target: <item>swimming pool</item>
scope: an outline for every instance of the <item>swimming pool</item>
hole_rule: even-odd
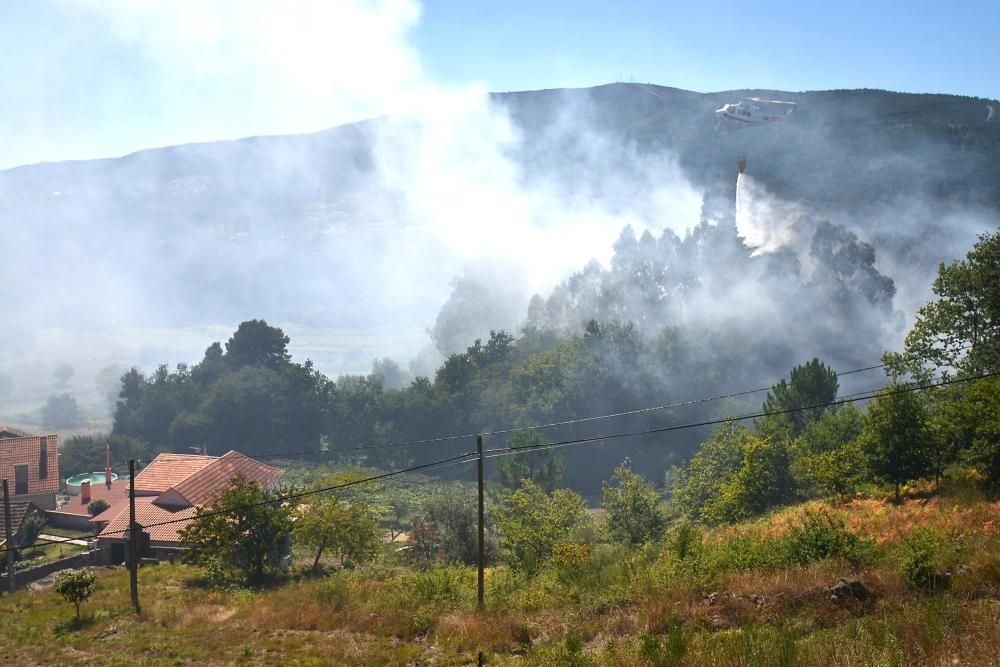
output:
[[[90,480],[92,486],[105,483],[105,473],[101,471],[99,472],[85,473],[72,476],[66,480],[67,493],[71,495],[79,495],[82,482]],[[111,473],[112,482],[118,479],[117,474]]]

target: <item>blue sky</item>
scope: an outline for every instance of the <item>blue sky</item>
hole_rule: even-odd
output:
[[[431,1],[424,5],[424,17],[413,38],[431,69],[447,79],[485,78],[495,90],[594,85],[622,78],[705,91],[752,87],[794,90],[873,87],[913,92],[940,92],[989,97],[1000,95],[1000,80],[994,48],[1000,32],[1000,2],[930,2],[788,1],[636,2],[624,3],[583,1],[552,3],[509,0],[486,9],[477,3]]]
[[[474,84],[493,91],[596,85],[623,79],[708,91],[751,87],[793,90],[872,87],[914,92],[935,92],[1000,97],[995,47],[1000,28],[1000,2],[698,2],[454,2],[398,0],[359,1],[175,0],[160,3],[136,0],[6,0],[0,4],[0,168],[39,161],[113,156],[148,147],[259,134],[309,131],[407,107],[439,90],[457,89]]]

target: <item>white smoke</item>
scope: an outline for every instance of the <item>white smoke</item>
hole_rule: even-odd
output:
[[[680,230],[697,222],[701,198],[670,154],[645,155],[587,123],[580,109],[568,110],[551,128],[552,145],[540,148],[548,156],[560,156],[568,138],[576,151],[566,172],[580,177],[571,187],[545,169],[527,176],[519,158],[525,144],[506,110],[495,104],[482,83],[442,84],[425,67],[411,39],[422,9],[412,0],[217,1],[67,0],[57,5],[78,29],[46,47],[49,64],[32,71],[38,82],[8,80],[8,85],[44,89],[47,94],[26,98],[23,108],[5,110],[0,140],[29,160],[103,157],[155,146],[265,134],[304,132],[376,116],[362,128],[374,146],[372,179],[361,192],[329,193],[363,202],[365,226],[354,217],[328,231],[329,259],[310,270],[308,287],[300,283],[302,272],[268,271],[267,287],[306,313],[295,326],[268,311],[267,302],[254,299],[235,315],[199,321],[197,330],[178,331],[168,313],[189,298],[184,285],[167,285],[156,295],[145,294],[132,277],[149,265],[201,256],[204,238],[164,239],[164,230],[140,226],[115,229],[105,215],[120,193],[136,187],[125,167],[110,188],[74,192],[74,227],[92,227],[121,246],[122,263],[93,263],[67,234],[59,247],[46,247],[52,282],[65,286],[62,299],[89,315],[90,338],[82,345],[75,319],[53,294],[23,301],[20,320],[53,322],[50,332],[25,327],[37,339],[17,349],[0,339],[0,363],[18,377],[49,372],[24,367],[25,360],[47,360],[56,347],[61,358],[76,362],[80,379],[108,364],[197,362],[206,345],[247,318],[265,318],[292,333],[295,358],[312,357],[326,373],[367,370],[373,357],[390,355],[402,361],[420,350],[413,337],[432,325],[456,275],[476,273],[496,291],[494,302],[520,303],[523,315],[529,294],[543,292],[593,257],[605,262],[622,227],[658,231],[667,225]],[[252,216],[241,209],[256,205],[258,187],[278,188],[283,181],[315,179],[324,170],[292,149],[276,154],[270,174],[248,177],[239,167],[206,169],[229,180],[216,186],[231,195],[200,211],[199,232]],[[227,243],[222,241],[211,263],[223,275],[257,276],[270,266],[293,267],[302,261],[268,230],[240,228]],[[42,123],[54,116],[71,116],[78,105],[59,104],[65,94],[62,61],[74,61],[74,77],[86,84],[86,101],[105,112],[97,123]],[[9,248],[32,250],[43,243],[31,229],[10,224]],[[342,320],[322,324],[335,334],[310,335],[301,328],[311,312],[336,313]],[[123,327],[153,321],[166,322],[160,330],[136,327],[122,338]],[[129,68],[107,67],[108,52],[131,64]],[[133,161],[169,159],[149,151]]]
[[[736,193],[736,224],[738,233],[747,248],[753,249],[751,257],[781,251],[791,251],[796,255],[803,269],[803,277],[808,277],[810,269],[809,247],[813,231],[811,220],[805,207],[800,204],[783,200],[769,192],[765,186],[744,173],[738,175]]]

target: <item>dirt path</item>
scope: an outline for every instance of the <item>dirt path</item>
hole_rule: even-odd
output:
[[[988,110],[988,114],[985,122],[990,122],[994,118],[996,111],[996,106],[991,104],[987,105]]]

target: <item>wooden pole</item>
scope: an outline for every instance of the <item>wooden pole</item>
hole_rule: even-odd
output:
[[[134,487],[135,471],[135,460],[130,458],[129,465],[130,478],[129,483],[129,505],[130,516],[128,537],[129,541],[129,561],[131,602],[137,616],[140,611],[137,580],[138,562],[137,552],[138,548],[138,539],[135,510],[135,491]]]
[[[8,592],[13,593],[15,588],[14,573],[14,538],[12,528],[12,524],[8,484],[8,480],[3,478],[2,487],[3,503],[5,520],[6,556],[7,576]]]
[[[477,439],[477,451],[478,455],[477,462],[478,490],[478,566],[477,609],[481,611],[484,607],[484,583],[485,549],[484,505],[483,442],[481,434]]]

